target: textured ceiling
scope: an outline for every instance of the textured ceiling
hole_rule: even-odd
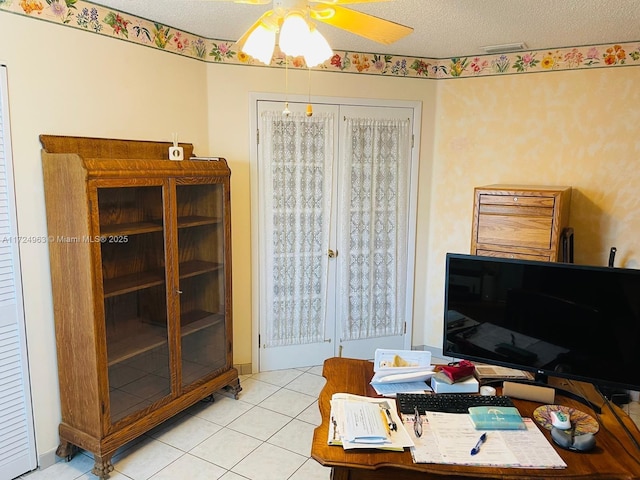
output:
[[[640,41],[640,0],[391,0],[379,3],[344,5],[351,8],[412,27],[415,32],[391,45],[382,45],[325,24],[319,24],[318,28],[325,36],[334,50],[354,51],[431,58],[462,57],[485,53],[480,46],[524,42],[531,51],[566,47]],[[264,11],[271,9],[271,5],[247,5],[218,0],[102,0],[95,3],[211,39],[236,40]]]

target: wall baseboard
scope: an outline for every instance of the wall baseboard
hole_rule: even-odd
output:
[[[253,373],[252,370],[252,365],[251,363],[248,363],[244,364],[236,364],[232,365],[238,370],[239,375],[250,375]]]
[[[56,452],[57,448],[52,450],[42,453],[38,455],[38,469],[43,470],[55,464],[58,459],[56,456]]]

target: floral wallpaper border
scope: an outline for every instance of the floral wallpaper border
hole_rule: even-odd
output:
[[[528,73],[626,66],[640,66],[640,41],[610,45],[602,45],[574,47],[503,54],[433,59],[370,53],[341,51],[313,70],[384,76],[440,79]],[[145,19],[127,14],[82,0],[0,0],[0,10],[54,23],[134,43],[207,62],[266,67],[262,63],[239,51],[234,41],[230,41],[205,38]],[[286,58],[278,49],[269,67],[285,67]],[[290,59],[289,68],[306,68],[302,57]]]

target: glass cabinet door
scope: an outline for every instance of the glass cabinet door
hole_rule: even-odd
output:
[[[187,386],[226,365],[225,278],[225,229],[223,201],[224,197],[224,186],[220,184],[188,184],[188,179],[184,179],[176,187],[178,238],[180,310],[180,330],[182,386]]]
[[[165,264],[163,206],[163,185],[97,188],[100,236],[90,240],[99,242],[102,265],[106,341],[107,345],[110,417],[112,423],[149,406],[158,400],[171,394],[171,382],[167,327],[167,312]]]

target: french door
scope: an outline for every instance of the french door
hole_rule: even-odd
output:
[[[257,229],[257,260],[254,264],[254,273],[257,277],[259,331],[258,358],[261,371],[321,364],[328,357],[372,358],[376,348],[409,348],[411,336],[415,193],[413,180],[417,172],[412,144],[415,110],[411,107],[385,107],[314,103],[312,117],[305,116],[306,103],[289,102],[290,115],[283,115],[283,102],[257,101],[256,122],[259,133],[256,151]]]

